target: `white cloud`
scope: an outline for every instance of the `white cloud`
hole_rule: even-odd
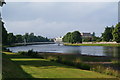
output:
[[[55,37],[62,36],[69,31],[80,30],[78,31],[85,32],[93,32],[93,31],[97,33],[97,35],[100,35],[102,32],[105,26],[109,26],[113,25],[117,23],[117,3],[107,3],[101,2],[103,3],[9,3],[4,7],[3,8],[3,18],[6,24],[6,26],[9,32],[12,32],[16,34],[20,33],[24,34],[26,32],[33,32],[37,34],[38,35],[42,35],[48,37]]]
[[[6,0],[6,2],[118,2],[120,0]]]
[[[7,30],[10,32],[14,32],[16,34],[20,34],[18,33],[22,34],[20,33],[24,34],[26,32],[33,32],[37,35],[42,35],[48,37],[56,37],[61,36],[66,33],[63,32],[67,31],[68,27],[72,27],[73,25],[73,24],[62,22],[54,22],[56,21],[52,22],[46,22],[45,20],[41,19],[35,19],[37,20],[25,21],[15,21],[9,22],[11,21],[7,22],[6,21]]]

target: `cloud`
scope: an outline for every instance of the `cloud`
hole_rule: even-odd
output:
[[[26,32],[33,32],[37,34],[35,35],[42,35],[48,37],[58,37],[58,35],[61,36],[59,35],[63,36],[65,30],[66,32],[68,28],[72,27],[73,24],[61,22],[60,23],[58,22],[46,22],[45,20],[41,19],[35,19],[37,20],[25,21],[11,21],[13,22],[9,21],[11,22],[6,22],[7,25],[5,26],[8,26],[7,29],[9,32],[14,32],[16,34],[20,33],[24,34]]]
[[[110,26],[116,24],[118,19],[117,13],[118,9],[117,3],[113,2],[106,3],[104,2],[99,3],[97,2],[86,2],[64,3],[49,3],[51,2],[43,3],[44,2],[36,3],[32,3],[28,2],[22,3],[18,3],[12,2],[14,3],[9,3],[5,6],[3,8],[2,15],[3,13],[3,18],[6,23],[6,26],[9,32],[14,32],[15,34],[20,33],[24,34],[26,32],[33,32],[37,34],[38,35],[42,35],[48,37],[55,37],[62,36],[69,31],[80,30],[78,31],[85,32],[96,32],[97,35],[101,35],[102,31],[103,31],[105,26]]]
[[[6,0],[6,2],[118,2],[120,0]]]

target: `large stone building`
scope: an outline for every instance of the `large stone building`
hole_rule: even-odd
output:
[[[92,38],[93,36],[93,34],[89,33],[81,33],[82,38]]]

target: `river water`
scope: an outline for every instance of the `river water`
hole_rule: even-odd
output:
[[[35,50],[33,51],[44,52],[54,52],[59,53],[70,54],[68,53],[79,54],[89,55],[102,56],[110,56],[117,57],[120,52],[120,47],[112,47],[98,46],[66,46],[62,45],[58,46],[57,44],[45,44],[41,45],[31,45],[23,46],[11,47],[7,48],[9,49],[13,52],[23,51],[27,51],[31,49]]]

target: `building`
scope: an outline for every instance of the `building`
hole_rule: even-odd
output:
[[[64,37],[57,37],[59,38],[55,38],[54,41],[54,42],[59,43],[63,42],[62,41],[62,38]]]
[[[93,36],[93,34],[89,33],[81,33],[82,38],[92,38]]]

